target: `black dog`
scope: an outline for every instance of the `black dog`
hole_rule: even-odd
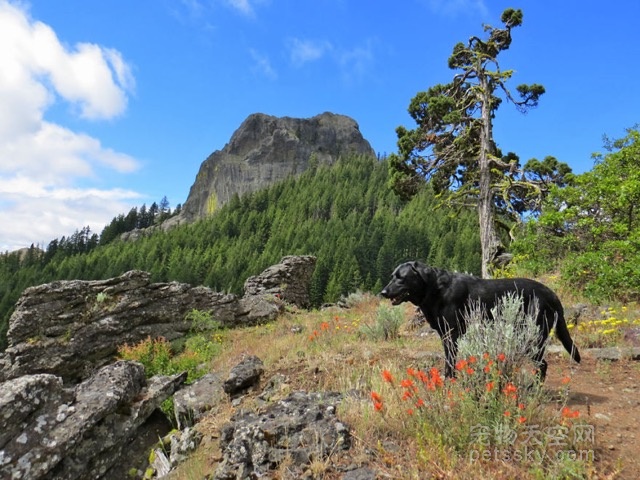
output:
[[[529,304],[533,298],[537,299],[539,308],[536,320],[540,330],[538,348],[533,357],[534,362],[538,365],[540,381],[544,380],[548,363],[543,359],[546,342],[550,331],[554,326],[557,336],[574,361],[580,363],[580,355],[571,338],[565,322],[562,305],[555,293],[547,287],[536,281],[522,278],[502,279],[482,279],[469,275],[454,273],[431,267],[419,262],[407,262],[398,266],[392,274],[392,279],[381,292],[381,296],[391,300],[393,306],[408,301],[420,308],[429,324],[441,337],[445,352],[445,376],[453,378],[457,352],[457,340],[466,330],[464,314],[470,306],[470,302],[479,302],[488,313],[500,298],[507,293],[512,292],[522,296],[524,311],[529,311]]]

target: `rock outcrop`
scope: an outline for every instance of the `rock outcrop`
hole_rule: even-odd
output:
[[[190,222],[208,215],[230,200],[234,194],[240,195],[264,188],[291,175],[301,174],[313,163],[325,165],[334,163],[340,156],[353,153],[375,156],[374,152],[369,143],[362,135],[356,122],[347,116],[326,113],[307,119],[284,117],[280,118],[257,113],[249,116],[234,133],[224,148],[211,154],[202,164],[180,215],[171,219],[170,223]]]
[[[171,340],[181,337],[189,331],[191,324],[184,316],[193,309],[212,312],[212,317],[224,324],[234,324],[238,300],[236,296],[214,292],[210,289],[176,282],[166,283],[151,283],[149,274],[141,271],[130,271],[119,277],[101,281],[58,281],[26,289],[18,301],[9,322],[7,337],[9,345],[0,361],[0,380],[36,373],[46,373],[59,376],[67,383],[73,383],[88,377],[94,369],[112,361],[120,345],[137,343],[150,336],[154,338],[161,337]]]
[[[163,337],[170,341],[185,335],[193,324],[184,317],[193,309],[212,313],[211,317],[227,327],[249,326],[274,320],[287,300],[304,302],[305,291],[307,298],[314,257],[284,257],[283,263],[266,270],[280,272],[280,276],[263,274],[253,281],[251,290],[240,299],[236,295],[219,293],[205,287],[175,282],[165,283],[152,283],[148,272],[130,271],[119,277],[100,281],[58,281],[26,289],[18,301],[9,322],[8,347],[0,359],[0,381],[28,374],[47,373],[61,377],[65,383],[73,383],[88,378],[95,369],[113,361],[120,345],[137,343],[148,337]],[[277,298],[273,292],[281,292],[284,298]]]
[[[250,478],[270,478],[270,471],[285,461],[290,462],[291,478],[305,478],[303,474],[308,465],[313,461],[324,461],[331,455],[350,448],[349,428],[336,417],[336,407],[342,397],[338,393],[309,393],[300,391],[291,394],[285,398],[268,406],[261,413],[243,412],[235,416],[230,423],[222,429],[220,442],[224,457],[215,472],[214,480],[232,480]]]
[[[280,263],[269,267],[259,275],[250,277],[245,281],[244,288],[245,296],[267,295],[273,295],[290,304],[303,308],[308,308],[310,304],[309,288],[316,263],[316,258],[312,256],[285,256]]]
[[[13,479],[54,479],[127,478],[126,463],[122,461],[125,453],[130,458],[144,459],[151,446],[171,428],[169,422],[154,422],[151,417],[163,401],[174,393],[186,378],[186,374],[167,377],[156,376],[146,381],[143,365],[133,362],[121,361],[101,368],[90,378],[74,387],[64,387],[62,378],[48,374],[26,375],[0,384],[0,478]]]
[[[45,479],[128,478],[132,466],[138,478],[147,466],[148,452],[156,445],[152,468],[157,472],[169,471],[198,445],[202,435],[186,429],[228,396],[239,401],[246,390],[257,385],[264,371],[262,360],[249,355],[233,369],[224,382],[213,372],[177,394],[175,400],[176,418],[185,431],[167,437],[171,448],[168,456],[159,450],[156,442],[170,431],[172,425],[159,410],[161,403],[176,392],[186,379],[186,374],[145,378],[144,366],[136,362],[115,361],[116,349],[125,343],[136,343],[148,337],[175,339],[202,325],[194,325],[185,315],[194,309],[205,311],[224,326],[250,325],[274,319],[289,298],[304,304],[315,262],[314,257],[285,257],[282,264],[272,267],[252,279],[251,286],[242,298],[180,283],[151,283],[148,272],[134,271],[104,281],[60,281],[25,289],[10,320],[8,333],[9,347],[0,358],[0,478]],[[310,416],[303,414],[303,404],[291,407],[289,402],[274,411],[269,424],[278,431],[294,426],[303,433],[287,432],[273,446],[273,452],[266,451],[264,441],[255,471],[259,472],[279,459],[285,444],[299,445],[296,455],[310,459],[322,454],[303,445],[309,435],[324,435],[319,445],[322,451],[346,435],[330,417],[326,426],[303,423],[326,418],[314,410],[332,409],[319,397],[312,401]],[[236,454],[230,452],[223,471],[247,470],[247,458],[240,459],[242,465],[233,463]],[[237,434],[225,434],[231,444],[246,442],[242,423],[237,423]],[[249,427],[248,435],[253,435],[255,427]]]

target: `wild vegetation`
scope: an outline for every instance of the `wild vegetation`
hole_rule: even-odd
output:
[[[640,131],[637,127],[628,129],[626,136],[617,140],[605,139],[606,154],[594,154],[595,163],[593,169],[575,177],[570,184],[562,188],[554,187],[543,205],[542,213],[537,221],[531,221],[524,225],[512,247],[516,256],[512,271],[526,272],[530,275],[539,275],[551,272],[559,272],[563,284],[596,304],[615,301],[636,302],[640,299],[640,193]]]
[[[477,221],[471,212],[453,216],[443,210],[436,210],[434,195],[427,189],[409,202],[403,202],[388,189],[388,169],[386,163],[373,158],[349,157],[330,167],[320,167],[266,189],[240,198],[236,197],[209,218],[165,232],[160,229],[136,241],[124,242],[116,238],[105,244],[102,237],[94,239],[88,249],[85,235],[73,235],[71,240],[54,242],[43,255],[33,247],[25,256],[17,253],[0,255],[0,331],[4,332],[13,306],[25,287],[61,279],[102,279],[117,276],[131,269],[150,271],[153,281],[176,281],[209,286],[216,290],[241,294],[244,281],[280,260],[286,254],[314,254],[318,259],[311,287],[312,305],[337,301],[341,296],[357,290],[378,291],[399,261],[418,258],[456,270],[478,273],[480,266]],[[135,229],[135,212],[130,212],[128,226]],[[118,216],[107,228],[109,233],[121,222]]]
[[[385,477],[402,479],[425,478],[563,479],[568,478],[616,478],[616,470],[621,465],[607,461],[596,437],[589,406],[577,405],[572,392],[576,368],[565,355],[553,356],[551,372],[555,386],[537,384],[533,365],[527,359],[527,349],[535,344],[536,333],[531,315],[523,312],[518,297],[505,299],[496,312],[496,323],[484,322],[481,310],[469,312],[470,336],[461,344],[455,380],[445,379],[441,371],[442,361],[440,340],[434,335],[422,336],[404,320],[413,315],[411,306],[393,307],[379,297],[359,292],[345,298],[348,309],[332,308],[304,312],[291,309],[273,323],[222,332],[220,350],[207,364],[207,370],[226,373],[248,350],[263,360],[265,367],[264,380],[243,398],[242,409],[252,409],[254,398],[273,375],[283,375],[285,379],[278,393],[270,399],[274,402],[297,390],[342,392],[346,394],[339,408],[339,418],[349,426],[354,444],[347,455],[333,454],[327,459],[318,459],[308,466],[308,478],[342,478],[339,468],[353,464],[365,464]],[[217,450],[217,430],[227,422],[234,409],[223,400],[210,419],[196,427],[215,440],[204,444],[171,477],[177,479],[201,478],[213,472],[220,454]],[[287,464],[285,460],[273,474],[279,478],[287,478]],[[505,334],[505,327],[521,324],[523,329]],[[582,344],[588,333],[576,330],[576,340]]]

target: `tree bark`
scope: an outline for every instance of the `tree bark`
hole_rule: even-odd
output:
[[[492,145],[492,126],[490,102],[490,92],[487,77],[483,74],[483,68],[478,68],[481,95],[482,117],[482,131],[480,140],[479,165],[479,193],[478,206],[481,248],[482,253],[481,268],[482,278],[491,278],[491,266],[501,246],[496,230],[491,177],[491,161],[490,157],[494,154]]]

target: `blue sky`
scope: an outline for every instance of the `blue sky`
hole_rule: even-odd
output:
[[[351,0],[0,0],[0,252],[36,244],[46,246],[49,241],[88,225],[97,233],[116,215],[167,196],[172,208],[185,201],[202,161],[212,152],[223,148],[233,132],[250,113],[259,112],[278,116],[309,117],[327,111],[352,116],[377,153],[396,152],[396,126],[415,127],[406,110],[415,93],[452,78],[446,62],[455,43],[483,33],[482,24],[498,25],[501,12],[508,6],[524,10],[524,25],[514,30],[512,48],[500,56],[501,68],[516,70],[511,84],[542,83],[547,91],[537,108],[524,116],[504,102],[495,121],[495,137],[501,149],[518,153],[523,161],[553,155],[580,173],[593,168],[591,153],[602,150],[602,134],[618,137],[640,121],[638,17],[640,4],[637,0],[614,0],[610,2],[466,0],[405,0],[398,2]]]

